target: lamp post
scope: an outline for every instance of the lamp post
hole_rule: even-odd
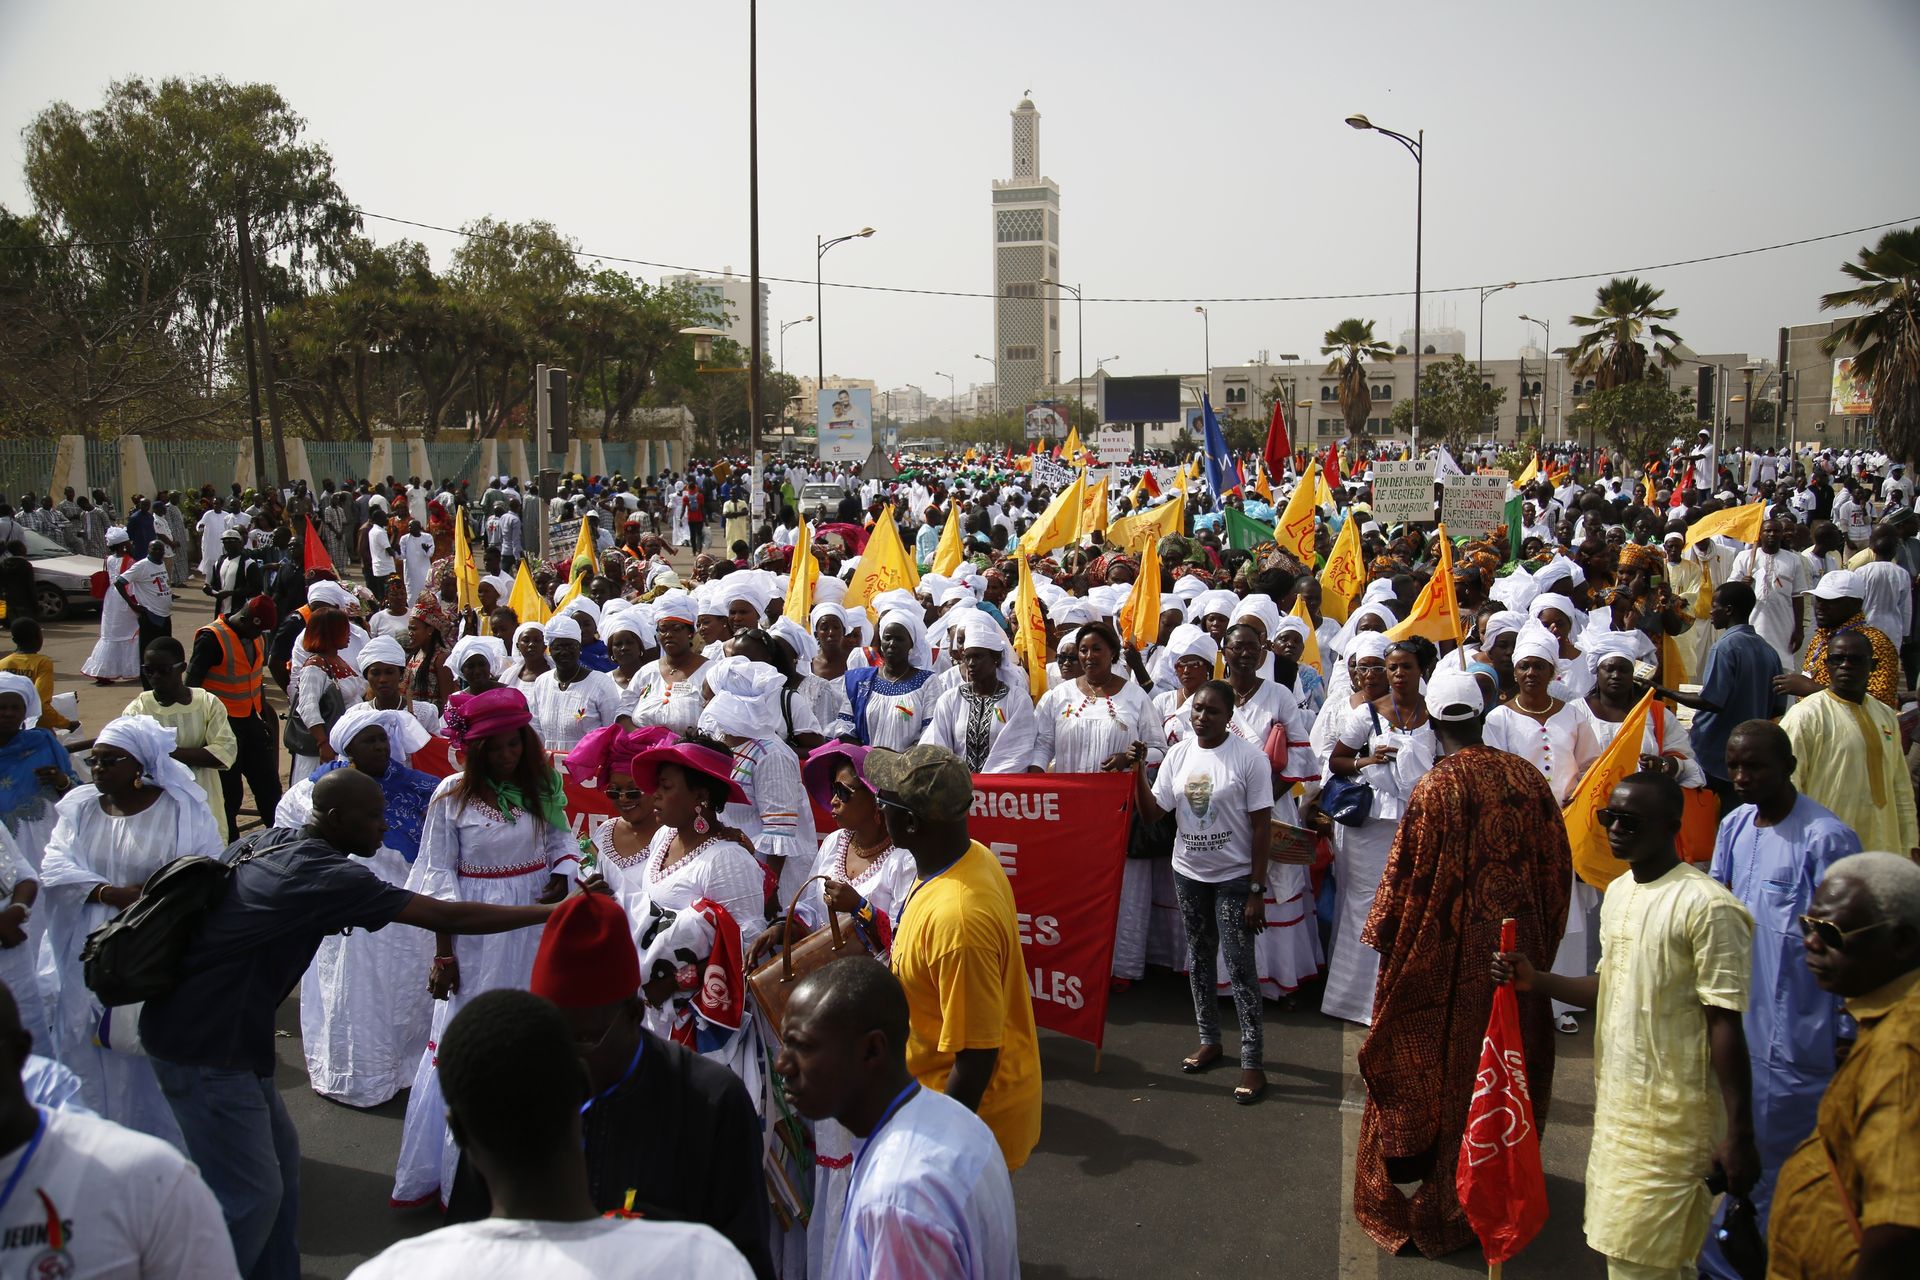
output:
[[[825,253],[834,247],[855,238],[868,238],[876,233],[873,227],[863,227],[859,231],[830,239],[825,239],[817,235],[816,270],[816,317],[823,316],[823,300],[821,262]],[[817,352],[816,401],[824,385],[824,344],[823,333],[824,325],[823,320],[818,322],[816,330]]]
[[[999,401],[999,369],[997,360],[975,353],[974,358],[990,364],[993,370],[994,379],[993,384],[994,391],[993,404],[995,412],[999,411],[1001,407]]]
[[[1197,304],[1193,310],[1203,316],[1203,371],[1206,395],[1210,396],[1211,386],[1210,327],[1210,313],[1207,307]]]
[[[1546,372],[1546,362],[1552,360],[1552,354],[1549,322],[1523,314],[1517,317],[1527,323],[1540,325],[1544,331],[1543,342],[1543,350],[1545,354],[1543,361],[1543,391]],[[1558,367],[1553,370],[1554,407],[1558,416],[1560,387]],[[1543,395],[1541,404],[1540,421],[1544,437],[1545,408]],[[1557,418],[1556,427],[1561,426]]]
[[[1307,442],[1307,438],[1312,436],[1314,426],[1312,412],[1314,404],[1312,400],[1303,398],[1295,401],[1296,409],[1305,410],[1305,415],[1297,415],[1297,421],[1304,422],[1303,435],[1303,443],[1307,443],[1307,451],[1311,453],[1314,449],[1314,445]]]
[[[934,376],[944,377],[948,379],[950,386],[950,405],[955,426],[959,419],[959,411],[957,401],[957,385],[953,374],[935,371]]]
[[[1084,414],[1084,333],[1082,292],[1080,286],[1068,285],[1048,277],[1043,277],[1041,283],[1069,292],[1076,298],[1076,340],[1077,346],[1076,373],[1077,403]]]
[[[798,325],[811,322],[816,318],[812,314],[800,319],[782,323],[780,327],[780,355],[779,368],[783,373],[785,368],[784,359],[784,338],[787,330]]]
[[[1419,450],[1420,367],[1423,348],[1421,309],[1421,282],[1423,227],[1424,130],[1420,130],[1412,137],[1375,125],[1364,114],[1356,113],[1346,118],[1345,123],[1357,130],[1378,132],[1401,143],[1416,160],[1416,235],[1414,359],[1412,417],[1412,450],[1417,454]]]
[[[1751,455],[1751,404],[1753,397],[1754,374],[1759,367],[1750,363],[1740,366],[1740,370],[1744,375],[1744,394],[1737,399],[1742,403],[1743,455]]]
[[[1479,352],[1476,372],[1484,378],[1484,309],[1486,299],[1495,293],[1517,287],[1517,282],[1509,282],[1504,285],[1484,287],[1479,290],[1479,334],[1478,338]]]

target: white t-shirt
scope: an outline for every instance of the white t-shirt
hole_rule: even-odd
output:
[[[383,608],[370,615],[367,620],[367,631],[371,637],[390,637],[405,645],[410,630],[411,610],[396,615]]]
[[[751,1280],[752,1270],[732,1244],[707,1225],[643,1220],[597,1219],[579,1222],[550,1222],[508,1219],[487,1219],[443,1228],[394,1244],[350,1273],[350,1280],[547,1280],[598,1280],[612,1276],[656,1277],[696,1276],[706,1280]]]
[[[1177,831],[1172,857],[1173,869],[1186,878],[1216,884],[1247,874],[1254,865],[1251,813],[1273,807],[1272,767],[1264,752],[1231,733],[1215,748],[1202,747],[1197,738],[1184,738],[1169,748],[1153,787],[1156,803],[1175,814]]]
[[[171,613],[172,599],[166,567],[143,557],[132,562],[123,573],[138,606],[158,616],[169,617]]]
[[[238,1275],[229,1234],[216,1199],[189,1162],[165,1142],[86,1113],[42,1111],[46,1128],[10,1198],[0,1211],[0,1273],[9,1276],[109,1277],[148,1280],[220,1280]],[[0,1157],[0,1185],[14,1174],[26,1146]],[[58,1220],[64,1264],[54,1256],[50,1217]]]
[[[368,534],[368,549],[371,572],[378,577],[391,576],[395,569],[390,537],[384,525],[380,523],[374,523],[370,528]]]

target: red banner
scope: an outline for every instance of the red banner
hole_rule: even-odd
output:
[[[1011,880],[1029,988],[1038,1025],[1095,1045],[1102,1045],[1121,885],[1135,792],[1132,773],[976,775],[969,834],[995,854]]]
[[[1100,1047],[1103,1037],[1122,875],[1135,794],[1132,773],[976,775],[969,833],[998,858],[1013,887],[1028,984],[1037,1024]],[[602,792],[567,781],[566,806],[574,836],[583,837],[615,810]],[[455,771],[446,739],[437,736],[411,758],[412,767],[443,778]]]

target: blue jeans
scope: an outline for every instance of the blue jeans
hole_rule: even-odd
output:
[[[1241,1043],[1240,1060],[1244,1071],[1263,1068],[1263,1011],[1253,934],[1244,927],[1243,910],[1250,893],[1251,875],[1243,875],[1217,884],[1193,880],[1174,871],[1175,889],[1187,936],[1190,985],[1199,1037],[1203,1045],[1220,1046],[1216,954],[1224,956],[1240,1026]]]
[[[232,1239],[239,1272],[249,1280],[298,1280],[300,1273],[297,1230],[300,1153],[297,1132],[271,1079],[246,1070],[182,1065],[152,1057],[153,1070],[185,1136],[188,1153],[220,1205]]]

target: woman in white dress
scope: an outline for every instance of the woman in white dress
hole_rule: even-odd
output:
[[[813,672],[813,663],[818,651],[817,643],[808,630],[793,619],[783,616],[765,629],[776,643],[785,650],[785,659],[772,661],[787,674],[787,686],[782,703],[791,703],[795,695],[806,704],[821,740],[807,744],[809,750],[818,747],[843,710],[844,688],[839,682],[825,680]],[[800,719],[796,710],[793,717],[796,722]]]
[[[1554,696],[1567,703],[1582,699],[1592,686],[1592,667],[1574,638],[1583,634],[1585,615],[1564,595],[1547,593],[1535,597],[1529,607],[1530,617],[1553,635],[1556,641],[1556,674],[1552,691]]]
[[[319,1094],[353,1107],[372,1107],[388,1101],[410,1085],[426,1045],[434,1005],[420,976],[430,964],[433,944],[423,930],[405,927],[334,934],[323,942],[301,982],[300,1010],[302,1046],[312,1089]],[[341,755],[286,792],[274,816],[274,826],[297,829],[312,820],[312,788],[323,776],[348,767],[377,780],[384,796],[387,830],[381,848],[363,864],[389,884],[406,885],[419,849],[426,809],[440,779],[409,767],[407,761],[430,737],[414,715],[403,709],[380,709],[367,701],[347,710],[334,725]]]
[[[1276,661],[1256,612],[1246,611],[1227,629],[1224,651],[1226,681],[1236,698],[1227,730],[1264,754],[1272,772],[1272,820],[1298,825],[1299,815],[1293,787],[1318,775],[1309,743],[1311,720],[1285,683],[1256,674]],[[1278,863],[1258,868],[1263,871],[1265,926],[1254,946],[1262,993],[1290,1010],[1294,1005],[1293,992],[1320,973],[1323,961],[1308,869],[1305,865]]]
[[[584,859],[578,873],[584,883],[596,877],[608,887],[630,916],[642,896],[639,882],[650,845],[661,824],[651,795],[639,789],[633,778],[633,761],[640,753],[655,746],[669,745],[676,740],[672,731],[656,726],[630,730],[616,724],[588,734],[565,758],[567,776],[579,784],[602,791],[617,813],[599,823],[591,833],[592,857],[590,866]]]
[[[406,685],[406,653],[397,640],[384,636],[379,636],[369,640],[361,649],[355,664],[367,686],[362,705],[379,710],[396,710],[409,714],[429,737],[443,732],[444,719],[440,708],[430,701],[410,697]]]
[[[968,608],[957,626],[958,662],[961,680],[947,688],[934,702],[925,741],[941,746],[963,759],[973,774],[1024,773],[1033,764],[1036,745],[1036,720],[1025,674],[1014,665],[1007,635],[987,614]]]
[[[619,709],[635,727],[662,726],[680,733],[695,728],[704,707],[702,668],[708,663],[696,641],[697,605],[685,591],[669,590],[654,601],[656,633],[661,655],[639,671],[622,695]]]
[[[808,627],[818,651],[809,665],[811,673],[824,682],[832,693],[827,708],[833,713],[821,722],[829,726],[848,711],[844,679],[853,662],[855,646],[849,633],[848,616],[838,603],[824,601],[815,604],[808,617]]]
[[[128,553],[130,538],[124,526],[113,526],[107,530],[103,570],[107,579],[107,588],[103,597],[99,639],[82,666],[81,671],[102,685],[138,677],[141,660],[138,615],[123,594],[119,584],[133,561]]]
[[[614,723],[619,714],[621,695],[608,674],[588,668],[581,662],[581,627],[571,614],[559,614],[545,623],[544,632],[551,668],[536,680],[527,698],[534,727],[546,750],[557,755],[570,751],[586,734]]]
[[[789,644],[779,640],[771,629],[753,627],[740,630],[726,643],[726,657],[743,658],[776,670],[782,681],[770,694],[775,732],[800,758],[826,742],[825,726],[815,718],[815,701],[807,696]],[[782,619],[795,633],[803,635],[797,626]]]
[[[1582,773],[1603,750],[1584,701],[1564,701],[1550,692],[1561,672],[1562,641],[1537,620],[1522,630],[1514,646],[1515,697],[1488,712],[1484,739],[1486,745],[1522,757],[1542,772],[1557,802],[1564,805]],[[1571,901],[1565,930],[1551,972],[1579,977],[1593,972],[1589,940],[1595,936],[1600,894],[1576,875],[1572,878]],[[1557,1029],[1570,1033],[1579,1030],[1572,1006],[1554,1001]]]
[[[445,900],[517,905],[556,902],[566,895],[579,859],[567,825],[562,784],[531,726],[531,713],[518,691],[502,689],[475,695],[456,694],[448,703],[449,742],[463,755],[464,771],[441,781],[431,798],[407,889]],[[407,1109],[392,1200],[399,1206],[427,1203],[450,1189],[457,1151],[447,1130],[433,1054],[448,1020],[474,995],[498,987],[525,988],[530,978],[540,931],[525,929],[485,936],[436,935],[428,989],[437,1001],[427,1046],[418,1064]]]
[[[173,759],[175,733],[149,717],[122,717],[106,724],[96,735],[89,762],[94,782],[73,788],[58,804],[58,819],[39,872],[49,914],[45,961],[57,973],[57,995],[50,1011],[54,1057],[82,1078],[84,1103],[99,1116],[183,1146],[179,1127],[146,1058],[101,1046],[103,1009],[84,981],[79,955],[87,934],[137,899],[148,876],[178,856],[219,854],[223,843],[207,798],[187,766]]]
[[[521,624],[514,630],[512,648],[515,655],[502,672],[500,679],[503,686],[516,689],[525,696],[530,695],[534,682],[551,667],[546,652],[544,627],[542,623],[529,621]]]
[[[918,607],[913,610],[891,608],[879,618],[877,646],[881,665],[849,669],[843,680],[848,704],[836,728],[838,736],[861,745],[904,751],[919,740],[929,722],[937,690],[931,687],[933,658]]]
[[[769,892],[765,905],[767,919],[783,909],[810,873],[818,845],[811,806],[801,784],[799,758],[785,742],[779,700],[785,680],[777,668],[736,655],[708,665],[706,681],[711,696],[701,718],[700,731],[718,739],[733,755],[732,779],[746,799],[728,806],[721,817],[746,837],[767,874]]]
[[[446,665],[453,674],[460,690],[470,694],[476,694],[504,686],[501,677],[510,662],[506,644],[498,637],[483,635],[465,635],[456,640],[448,653]],[[415,700],[413,704],[415,711],[424,706],[431,707],[433,703]]]
[[[1370,1026],[1380,955],[1361,941],[1361,932],[1374,902],[1399,824],[1414,786],[1431,768],[1439,752],[1421,690],[1422,674],[1417,650],[1411,644],[1395,642],[1384,645],[1382,664],[1385,688],[1379,696],[1350,707],[1329,757],[1329,774],[1359,777],[1373,788],[1371,815],[1358,827],[1335,822],[1336,907],[1328,972],[1321,1008],[1322,1013]],[[1354,678],[1366,680],[1368,668],[1363,662]],[[1356,657],[1373,646],[1356,645]]]
[[[1151,697],[1154,709],[1160,717],[1165,745],[1170,746],[1192,735],[1190,699],[1213,675],[1219,654],[1219,646],[1212,636],[1193,623],[1181,623],[1169,636],[1165,646],[1174,682]]]
[[[1594,662],[1594,687],[1585,700],[1593,730],[1602,752],[1611,744],[1645,689],[1635,678],[1635,661],[1653,659],[1653,643],[1638,631],[1606,633],[1588,637],[1587,652]],[[1706,776],[1692,749],[1689,734],[1672,713],[1656,700],[1651,706],[1642,735],[1641,771],[1664,773],[1684,788],[1706,787]]]
[[[310,775],[319,764],[332,760],[338,755],[330,740],[328,720],[322,704],[330,688],[336,691],[343,710],[361,701],[368,684],[343,655],[350,633],[350,617],[339,611],[314,612],[300,642],[307,658],[295,674],[289,693],[289,718],[303,725],[317,746],[316,753],[293,752],[291,782],[296,784]]]
[[[1082,623],[1072,634],[1082,673],[1045,693],[1036,708],[1036,743],[1030,771],[1082,773],[1131,771],[1137,761],[1158,762],[1162,729],[1160,718],[1146,694],[1117,668],[1122,645],[1112,627],[1104,622]],[[1152,908],[1153,858],[1127,858],[1124,866],[1112,972],[1114,990],[1125,990],[1143,976]]]
[[[886,959],[894,926],[918,876],[911,856],[893,846],[882,811],[861,772],[868,748],[832,742],[809,754],[802,771],[810,800],[831,812],[837,827],[823,841],[796,913],[798,927],[789,938],[785,916],[775,921],[753,944],[748,967],[755,967],[778,946],[791,944],[827,925],[827,908],[852,919],[841,927],[858,929],[877,958]],[[808,1276],[829,1275],[830,1254],[841,1230],[854,1138],[844,1126],[829,1118],[813,1123],[815,1161],[813,1211],[807,1227]]]

